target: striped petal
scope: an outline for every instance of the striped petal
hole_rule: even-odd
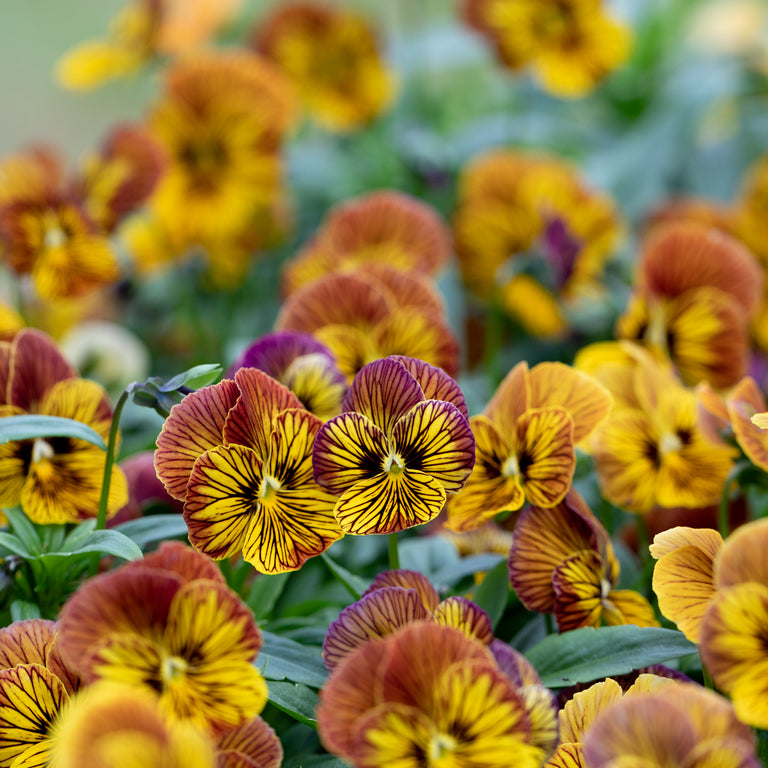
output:
[[[602,602],[602,615],[605,625],[632,624],[643,627],[648,626],[660,626],[652,606],[644,596],[633,590],[611,590]]]
[[[343,413],[325,424],[318,432],[313,449],[313,458],[314,478],[318,484],[334,495],[339,496],[361,481],[370,479],[381,472],[389,451],[385,434],[369,418],[357,413]]]
[[[304,407],[324,421],[341,413],[343,398],[347,388],[347,379],[332,359],[320,352],[297,357],[286,369],[283,381],[299,399]]]
[[[559,406],[567,410],[573,420],[573,440],[577,444],[587,437],[607,416],[612,404],[612,396],[597,380],[578,371],[570,366],[555,362],[546,362],[536,365],[529,373],[529,407]]]
[[[416,590],[423,605],[430,612],[434,611],[440,601],[438,593],[427,578],[420,572],[402,569],[383,571],[376,576],[367,590],[363,593],[363,597],[376,590],[388,587],[399,587]]]
[[[751,377],[745,377],[733,389],[729,394],[726,401],[730,423],[737,441],[744,452],[753,463],[765,471],[768,471],[768,432],[761,428],[752,421],[754,414],[766,412],[766,403],[761,391],[755,382]]]
[[[584,550],[573,554],[560,563],[551,576],[556,599],[554,610],[559,630],[563,632],[586,626],[600,626],[601,614],[602,561],[598,554],[591,550]]]
[[[585,760],[583,754],[582,745],[578,743],[563,743],[558,745],[553,755],[544,763],[545,768],[586,768]]]
[[[475,441],[469,423],[455,406],[444,401],[428,400],[416,405],[396,423],[392,431],[392,439],[407,471],[416,470],[426,473],[439,482],[447,492],[456,492],[461,489],[472,470],[475,460]]]
[[[40,412],[47,415],[68,418],[85,423],[90,426],[106,440],[108,436],[112,415],[107,394],[101,386],[93,381],[77,378],[55,382],[46,392],[40,403]]]
[[[187,499],[184,506],[184,518],[189,531],[189,540],[195,548],[214,559],[222,559],[238,553],[243,549],[251,520],[256,511],[264,476],[262,461],[253,449],[240,445],[231,445],[227,447],[221,446],[203,453],[196,461],[189,481]]]
[[[717,589],[751,581],[768,585],[768,519],[762,518],[741,526],[729,536],[715,560],[714,578]]]
[[[237,400],[239,391],[234,381],[225,379],[217,384],[203,388],[186,396],[180,404],[174,405],[158,436],[155,457],[155,466],[158,477],[162,480],[169,494],[178,500],[185,501],[187,486],[195,461],[204,452],[222,444],[224,427],[227,415]]]
[[[280,741],[272,728],[259,716],[236,728],[225,732],[218,740],[217,746],[220,760],[231,754],[245,757],[249,762],[244,765],[260,768],[279,768],[283,759],[283,750]],[[229,764],[225,762],[225,768],[235,768]]]
[[[561,501],[569,490],[575,466],[575,458],[573,434],[573,422],[568,412],[560,408],[537,408],[528,410],[517,420],[517,460],[526,497],[531,504],[543,507],[553,506]]]
[[[566,702],[559,716],[560,724],[560,737],[563,742],[577,743],[582,742],[585,734],[599,714],[614,703],[622,698],[623,692],[619,684],[610,677],[605,680],[594,684],[585,690],[575,693],[573,697]]]
[[[499,386],[483,412],[499,429],[502,434],[511,435],[515,433],[515,426],[518,419],[529,406],[529,373],[527,363],[521,362],[509,372]]]
[[[56,627],[54,622],[41,619],[30,619],[16,622],[7,627],[0,629],[0,669],[10,668],[22,664],[37,664],[45,666],[48,653],[53,643]]]
[[[227,415],[223,432],[224,442],[237,444],[253,448],[258,456],[264,458],[268,455],[270,438],[274,416],[284,410],[289,409],[302,408],[301,402],[288,388],[260,370],[245,368],[236,372],[235,381],[240,394],[234,406]]]
[[[469,419],[469,414],[464,396],[458,384],[442,369],[415,358],[399,355],[395,355],[390,358],[402,363],[411,375],[416,379],[423,392],[426,399],[442,400],[451,403],[456,406],[465,418]]]
[[[723,539],[719,533],[711,529],[702,529],[678,526],[656,534],[652,543],[649,548],[650,553],[653,558],[659,560],[679,548],[687,546],[694,546],[702,550],[712,561],[723,546]]]
[[[184,583],[199,579],[205,579],[224,583],[224,578],[221,571],[211,559],[201,554],[194,549],[178,541],[164,541],[156,551],[147,554],[140,560],[125,564],[123,569],[150,568],[179,575]]]
[[[389,436],[396,422],[412,409],[416,404],[426,399],[417,381],[408,371],[405,366],[394,359],[375,360],[362,368],[355,378],[344,400],[343,410],[356,412],[366,417],[378,427],[385,435]]]
[[[493,639],[493,630],[490,618],[486,612],[474,603],[464,598],[457,596],[452,596],[441,602],[432,614],[437,623],[458,629],[487,646]]]
[[[461,491],[449,500],[447,527],[458,532],[471,530],[480,526],[496,515],[505,511],[515,511],[523,505],[525,499],[519,476],[505,472],[513,448],[497,427],[487,416],[473,416],[470,421],[476,444],[475,464],[472,473]]]
[[[387,587],[376,590],[342,611],[337,619],[330,625],[323,644],[323,658],[326,666],[331,672],[345,658],[366,642],[392,634],[404,626],[415,621],[428,619],[430,615],[415,590],[398,587]]]
[[[445,491],[439,482],[425,473],[407,469],[401,474],[382,473],[370,479],[359,482],[341,496],[336,505],[334,513],[342,530],[347,533],[359,535],[392,533],[429,522],[439,514],[445,502]]]
[[[10,669],[0,670],[0,763],[28,768],[47,768],[51,755],[50,735],[54,721],[65,706],[69,698],[63,684],[52,672],[37,664],[24,664]]]

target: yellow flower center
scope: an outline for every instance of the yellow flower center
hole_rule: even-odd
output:
[[[501,471],[502,475],[508,478],[516,476],[520,474],[520,469],[518,459],[516,454],[511,454],[502,466]]]
[[[162,679],[164,683],[171,683],[178,680],[184,676],[188,668],[188,664],[186,660],[177,656],[168,656],[163,658],[161,670]]]
[[[662,434],[658,444],[658,449],[661,456],[663,456],[669,453],[679,451],[683,447],[683,443],[681,439],[677,434],[671,433]]]
[[[265,475],[261,483],[259,494],[259,499],[264,503],[268,503],[274,500],[278,491],[280,490],[281,486],[280,482],[271,476]]]
[[[61,225],[59,218],[52,212],[48,211],[43,216],[42,222],[43,234],[43,245],[46,250],[61,248],[66,242],[68,238],[67,234]]]
[[[437,733],[432,736],[429,746],[428,753],[428,763],[431,768],[441,768],[452,764],[452,758],[458,746],[457,740],[453,737],[447,734],[441,733]]]
[[[405,466],[402,457],[392,451],[383,464],[383,471],[393,476],[400,476],[405,470]]]

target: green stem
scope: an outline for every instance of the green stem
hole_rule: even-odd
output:
[[[641,560],[642,570],[638,582],[634,588],[644,594],[648,592],[650,585],[655,562],[650,554],[649,547],[651,542],[646,519],[643,515],[637,515],[636,527],[638,540],[638,555]]]
[[[111,482],[111,474],[115,459],[116,445],[120,416],[123,408],[129,396],[133,389],[133,385],[129,385],[121,395],[115,407],[108,437],[107,447],[97,521],[96,530],[105,529],[108,506],[108,499]]]
[[[390,533],[388,540],[389,566],[390,570],[396,570],[400,568],[397,533]]]

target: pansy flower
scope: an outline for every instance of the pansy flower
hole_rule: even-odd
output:
[[[349,272],[364,264],[385,264],[402,271],[433,275],[448,261],[451,253],[451,237],[446,225],[437,212],[421,200],[401,192],[390,190],[373,191],[343,203],[331,210],[310,242],[295,258],[288,261],[283,269],[282,282],[284,291],[287,295],[299,288],[331,272]]]
[[[365,643],[336,668],[323,690],[317,714],[320,737],[326,749],[359,768],[394,764],[414,768],[424,764],[481,766],[502,763],[529,768],[539,768],[546,750],[533,742],[531,721],[516,685],[500,670],[489,649],[457,630],[433,623],[416,622],[381,640]]]
[[[391,533],[430,521],[440,512],[448,494],[459,491],[471,471],[474,460],[474,441],[467,417],[465,401],[460,389],[445,372],[422,361],[403,357],[393,357],[367,364],[356,376],[345,398],[342,414],[323,425],[316,439],[313,454],[314,476],[319,485],[338,498],[333,512],[345,533],[360,534]]]
[[[380,573],[358,601],[344,609],[336,620],[331,623],[323,643],[323,658],[327,668],[332,671],[341,661],[368,640],[382,638],[395,632],[407,624],[416,621],[433,620],[441,624],[459,629],[480,642],[488,645],[493,639],[492,623],[486,612],[467,599],[456,596],[441,601],[438,593],[424,575],[415,571],[398,569]]]
[[[99,447],[80,439],[61,437],[43,437],[0,444],[0,508],[21,505],[26,515],[33,521],[41,524],[74,522],[97,514],[104,470],[105,454]],[[15,336],[12,342],[0,342],[0,418],[25,414],[38,414],[73,419],[90,426],[106,441],[111,426],[112,412],[105,390],[93,381],[77,378],[77,372],[68,364],[49,337],[35,329],[24,329]],[[127,502],[126,476],[116,466],[112,471],[107,511],[110,516]]]
[[[364,17],[348,10],[335,9],[322,3],[301,1],[282,4],[260,23],[253,35],[253,46],[283,71],[295,87],[311,117],[319,123],[334,131],[349,131],[364,125],[379,115],[391,103],[395,90],[394,78],[382,58],[374,29]]]
[[[642,626],[659,626],[652,608],[644,597],[635,591],[615,589],[619,574],[619,564],[606,531],[575,490],[571,490],[562,502],[551,508],[528,507],[517,521],[509,557],[510,580],[521,602],[528,610],[554,614],[561,632],[584,626],[635,624]]]
[[[617,325],[617,334],[622,338],[637,340],[670,357],[683,381],[692,385],[704,380],[717,388],[731,386],[745,374],[749,355],[749,318],[756,308],[762,291],[763,275],[753,255],[738,241],[719,231],[694,222],[679,222],[656,228],[643,246],[638,266],[637,285],[626,312]]]
[[[405,273],[383,264],[371,264],[360,267],[350,274],[330,274],[307,285],[293,293],[283,304],[275,324],[277,330],[292,330],[310,333],[329,348],[349,380],[366,364],[390,355],[403,355],[420,359],[443,369],[450,375],[456,375],[459,365],[459,346],[455,335],[445,319],[443,306],[439,293],[428,278],[414,273]]]
[[[284,331],[265,335],[248,346],[232,367],[234,372],[241,367],[252,367],[263,371],[290,389],[306,409],[324,421],[340,413],[344,394],[347,388],[346,376],[340,371],[330,350],[309,334],[296,331]]]
[[[0,762],[4,765],[39,767],[47,766],[52,751],[54,725],[78,689],[80,682],[76,672],[61,654],[57,642],[57,627],[55,622],[37,619],[16,622],[0,630]]]
[[[298,569],[309,558],[326,550],[342,533],[333,515],[334,497],[316,484],[312,474],[312,449],[322,421],[302,407],[297,397],[286,387],[256,368],[243,368],[236,372],[234,381],[228,379],[189,395],[172,409],[157,441],[156,470],[171,495],[184,502],[184,515],[192,545],[215,560],[241,554],[261,572],[275,573]]]
[[[544,89],[557,96],[572,98],[583,96],[591,91],[627,58],[630,48],[629,30],[608,14],[604,3],[597,0],[463,0],[463,14],[467,22],[487,38],[501,62],[514,72],[528,67]]]
[[[212,732],[241,725],[259,713],[266,702],[266,684],[253,663],[261,645],[261,636],[250,611],[225,584],[216,566],[207,558],[178,542],[166,542],[156,554],[85,582],[67,602],[61,611],[59,639],[61,650],[88,683],[103,680],[129,685],[156,695],[164,712],[175,719],[186,721]]]
[[[542,363],[529,371],[526,363],[520,363],[510,371],[481,415],[473,416],[470,421],[475,436],[477,449],[475,468],[464,488],[449,504],[447,527],[457,532],[477,528],[501,512],[519,510],[526,500],[542,508],[559,504],[569,489],[575,465],[575,445],[586,438],[606,416],[611,404],[611,397],[605,389],[590,377],[560,363]]]

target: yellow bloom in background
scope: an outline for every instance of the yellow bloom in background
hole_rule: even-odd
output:
[[[205,733],[190,724],[169,719],[151,693],[127,686],[106,682],[100,682],[88,687],[72,700],[71,704],[57,721],[52,735],[51,764],[61,768],[203,768],[214,768],[217,764],[214,744]]]
[[[630,52],[630,31],[608,14],[600,0],[463,0],[464,20],[488,39],[498,57],[504,65],[515,71],[529,68],[544,89],[556,96],[570,98],[580,97],[589,93],[614,70],[624,63]]]
[[[75,522],[97,514],[104,470],[105,454],[99,447],[75,438],[52,437],[9,442],[0,446],[0,507],[12,507],[20,504],[26,515],[34,522],[42,524]],[[24,329],[15,336],[12,342],[0,342],[0,418],[28,413],[70,418],[90,426],[106,441],[111,426],[112,412],[106,393],[98,383],[76,377],[77,372],[68,364],[49,337],[35,329]],[[121,470],[115,466],[112,473],[107,509],[110,517],[127,502],[127,481]]]
[[[240,0],[132,0],[113,18],[107,38],[81,43],[64,55],[56,64],[56,78],[63,87],[74,90],[88,90],[99,87],[109,80],[133,74],[154,57],[165,55],[180,55],[201,46],[211,36],[234,17],[241,4]]]
[[[710,442],[700,427],[695,393],[684,387],[673,374],[649,359],[641,366],[630,363],[635,405],[617,406],[594,434],[589,447],[594,459],[602,494],[608,501],[629,511],[641,513],[650,511],[654,506],[695,508],[717,503],[736,452],[726,444]]]
[[[509,150],[494,150],[475,158],[463,169],[459,181],[458,205],[453,220],[454,235],[464,283],[470,291],[482,299],[498,296],[504,308],[530,333],[547,337],[563,333],[568,312],[601,295],[603,270],[621,235],[621,225],[614,205],[608,198],[587,188],[570,166],[555,158],[539,155],[527,155]]]
[[[252,36],[252,45],[286,74],[294,85],[309,115],[320,124],[332,131],[350,131],[369,123],[389,106],[395,95],[395,78],[383,60],[374,30],[366,19],[355,13],[312,2],[283,2],[265,19],[261,21]]]
[[[0,341],[10,341],[25,325],[23,319],[15,309],[1,302],[0,303]]]
[[[475,468],[465,486],[449,503],[446,527],[457,532],[479,527],[501,512],[516,512],[527,502],[541,507],[551,507],[562,501],[570,487],[575,464],[575,445],[590,435],[608,413],[612,401],[610,395],[597,381],[561,363],[541,363],[529,371],[526,363],[520,363],[509,372],[482,413],[469,419],[477,442]]]

